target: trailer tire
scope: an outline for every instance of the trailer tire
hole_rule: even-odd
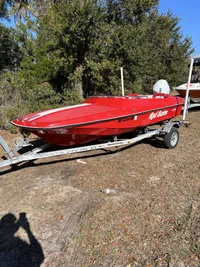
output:
[[[164,137],[164,143],[166,147],[166,148],[171,149],[175,148],[177,145],[179,141],[179,133],[177,128],[176,127],[172,127],[169,133],[165,134]]]

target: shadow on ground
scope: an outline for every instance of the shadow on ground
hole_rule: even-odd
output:
[[[35,237],[30,229],[30,225],[26,217],[26,213],[21,213],[18,220],[12,213],[8,213],[2,217],[0,223],[0,265],[4,267],[29,267],[27,266],[35,267],[39,267],[44,260],[44,256],[42,248],[40,244]],[[21,226],[24,229],[28,237],[29,243],[28,243],[20,238],[15,236],[15,235]]]

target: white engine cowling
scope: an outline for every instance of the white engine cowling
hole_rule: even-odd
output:
[[[154,84],[153,89],[153,94],[160,95],[169,95],[170,93],[170,88],[166,80],[160,79],[162,80],[159,80]]]

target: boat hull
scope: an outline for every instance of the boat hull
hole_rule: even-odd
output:
[[[189,90],[189,94],[191,101],[196,103],[200,103],[200,83],[193,83],[195,84],[190,84]],[[179,94],[182,98],[185,98],[187,89],[187,84],[183,84],[185,85],[182,85],[178,87],[174,88]]]
[[[79,111],[77,116],[67,124],[54,126],[38,127],[37,125],[43,118],[43,123],[48,120],[46,115],[37,115],[36,120],[33,119],[35,115],[30,115],[29,117],[25,117],[24,121],[19,121],[19,119],[12,122],[15,125],[29,131],[38,136],[47,142],[58,145],[65,146],[71,146],[83,144],[95,140],[108,136],[115,136],[135,130],[150,125],[158,124],[171,119],[179,115],[180,115],[182,107],[182,99],[178,97],[170,97],[162,99],[136,99],[135,97],[124,98],[113,98],[109,99],[91,98],[85,102],[83,107],[78,107]],[[79,122],[78,116],[86,114]],[[76,110],[70,114],[73,115]],[[86,106],[87,103],[91,105]],[[119,102],[121,106],[119,109]]]
[[[200,90],[190,90],[189,92],[190,98],[193,102],[198,103],[200,103]],[[180,95],[182,98],[185,98],[186,94],[186,90],[180,89],[176,89],[176,90]]]

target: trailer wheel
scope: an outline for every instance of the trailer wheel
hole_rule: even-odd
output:
[[[169,133],[165,134],[164,139],[164,143],[166,147],[166,148],[171,149],[172,149],[176,147],[179,141],[179,133],[177,128],[176,127],[172,127]]]

